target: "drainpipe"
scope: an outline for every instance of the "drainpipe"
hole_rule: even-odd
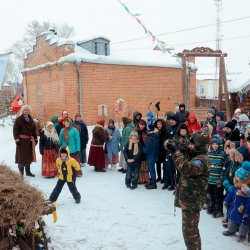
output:
[[[81,60],[79,61],[80,60],[76,60],[76,66],[78,73],[78,81],[79,97],[79,108],[81,116],[83,115],[82,112],[82,77],[80,69],[79,65],[80,67],[81,63]]]

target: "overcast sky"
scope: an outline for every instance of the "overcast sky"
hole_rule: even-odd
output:
[[[75,27],[76,35],[73,39],[80,40],[93,36],[100,35],[107,37],[111,40],[111,54],[115,49],[117,53],[129,53],[135,57],[139,51],[153,50],[154,46],[150,37],[145,36],[143,28],[128,14],[120,3],[116,0],[52,0],[48,1],[34,0],[10,0],[6,1],[1,1],[0,14],[0,32],[1,36],[0,45],[0,52],[11,46],[15,41],[21,39],[25,32],[25,28],[29,22],[33,20],[53,22],[59,24],[66,23]],[[216,21],[216,10],[214,0],[124,0],[123,3],[129,8],[132,13],[141,13],[140,19],[146,28],[156,35],[215,23]],[[227,70],[237,72],[243,70],[249,65],[250,59],[250,17],[244,20],[222,23],[222,32],[223,37],[222,44],[222,51],[228,53],[228,57],[226,60]],[[215,45],[216,25],[187,31],[158,36],[159,39],[165,42],[170,46],[174,46],[177,52],[187,49],[191,49],[198,46],[210,47],[215,50]],[[221,21],[226,21],[250,16],[250,0],[223,0],[223,8],[221,12]],[[199,68],[210,68],[214,66],[214,59],[208,58],[196,59],[196,63]],[[137,41],[118,43],[117,42],[125,41],[139,38],[146,38]],[[243,38],[233,39],[228,38],[247,36]]]

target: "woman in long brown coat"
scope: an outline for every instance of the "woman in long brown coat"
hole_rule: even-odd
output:
[[[36,128],[34,121],[30,114],[31,114],[32,110],[30,106],[26,105],[25,105],[21,108],[20,113],[21,115],[17,118],[16,118],[13,129],[13,136],[16,143],[16,152],[15,161],[18,165],[19,171],[22,176],[23,176],[24,172],[24,166],[26,171],[26,176],[36,177],[35,176],[35,175],[31,173],[30,169],[30,165],[31,163],[36,161],[35,148],[36,145],[38,141],[37,139]]]
[[[105,162],[104,151],[103,147],[104,143],[110,139],[112,139],[112,137],[107,135],[104,129],[104,119],[102,118],[98,120],[96,125],[92,132],[93,134],[89,155],[88,162],[89,165],[94,166],[94,170],[98,172],[106,172],[105,167]]]

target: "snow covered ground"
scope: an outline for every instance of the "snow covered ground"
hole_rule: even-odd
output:
[[[57,202],[57,209],[58,219],[57,223],[53,223],[53,219],[51,215],[44,217],[45,221],[49,228],[49,233],[52,239],[52,244],[55,250],[85,250],[89,249],[98,250],[140,250],[144,249],[157,250],[163,250],[170,249],[181,250],[186,249],[182,236],[181,221],[181,210],[177,208],[175,217],[174,214],[174,197],[172,193],[161,189],[162,185],[160,183],[157,190],[145,190],[144,186],[140,186],[134,190],[127,189],[124,184],[125,174],[109,170],[105,173],[94,172],[92,167],[87,166],[83,168],[83,176],[77,179],[76,185],[81,194],[82,198],[80,204],[75,204],[66,184]],[[221,218],[215,219],[208,215],[202,210],[201,218],[199,226],[202,240],[202,250],[209,250],[217,249],[224,250],[249,249],[246,241],[242,243],[236,242],[236,236],[228,237],[221,235],[224,230],[221,224]],[[13,169],[17,171],[17,167],[14,163],[15,153],[15,144],[12,136],[13,122],[9,118],[4,120],[5,126],[0,128],[0,161],[6,163]],[[52,179],[48,179],[41,177],[41,157],[37,147],[37,163],[31,164],[31,170],[36,176],[35,178],[25,177],[31,184],[41,189],[48,197],[57,182],[57,178]],[[88,127],[90,136],[93,127]]]

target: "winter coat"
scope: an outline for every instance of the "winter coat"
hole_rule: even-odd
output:
[[[135,111],[133,114],[133,119],[134,127],[137,127],[139,124],[140,119],[141,120],[142,115],[139,111]],[[139,121],[136,119],[137,114],[138,115],[140,115],[140,117]]]
[[[227,211],[227,218],[232,220],[240,225],[248,226],[249,224],[249,216],[248,217],[244,217],[244,215],[249,215],[250,215],[250,198],[239,189],[233,187],[232,191],[228,194],[224,201],[230,203],[228,204],[232,203],[231,204]],[[238,210],[239,207],[243,206],[244,204],[244,209],[243,213],[240,213]]]
[[[105,130],[101,125],[97,124],[96,125],[92,131],[92,138],[91,145],[95,146],[99,146],[101,147],[103,146],[105,142],[109,140],[109,136],[107,135]]]
[[[197,118],[195,114],[191,114],[188,116],[188,120],[184,123],[188,126],[188,129],[191,135],[194,131],[198,130],[201,130],[201,126],[199,122],[198,123]],[[195,119],[193,123],[190,122],[190,119]]]
[[[46,150],[50,150],[54,149],[58,150],[60,145],[59,144],[59,139],[58,137],[58,142],[54,142],[52,139],[47,137],[44,131],[44,129],[40,131],[39,146],[40,154],[43,155],[45,149]],[[55,129],[55,133],[56,133],[56,129],[54,128],[52,129]]]
[[[207,118],[204,124],[205,126],[205,124],[209,124],[213,127],[212,136],[216,134],[216,120],[214,115],[211,119],[209,119]]]
[[[157,130],[154,132],[149,132],[147,136],[145,145],[143,147],[143,152],[146,156],[146,160],[148,164],[153,164],[157,162],[159,157],[159,135]]]
[[[179,182],[176,187],[175,202],[175,206],[176,206],[182,209],[196,212],[201,211],[202,208],[206,199],[209,173],[210,169],[209,160],[206,155],[199,155],[188,161],[184,155],[179,151],[177,151],[171,155],[177,170],[181,173]]]
[[[136,166],[140,166],[142,159],[142,146],[141,142],[138,142],[138,153],[137,155],[133,155],[134,147],[134,143],[132,144],[132,148],[133,149],[129,150],[129,143],[131,141],[126,142],[126,143],[124,147],[124,152],[123,150],[125,161],[126,159],[127,165],[128,166],[132,166],[130,167]],[[128,162],[127,162],[128,159],[132,159],[135,161],[130,163]]]
[[[58,178],[67,182],[75,182],[76,178],[76,171],[81,169],[79,164],[74,158],[70,157],[70,152],[69,148],[67,145],[66,149],[68,153],[68,156],[69,158],[65,161],[66,165],[66,169],[64,169],[65,167],[61,158],[57,158],[56,163],[56,165],[59,171],[59,175]]]
[[[233,142],[237,141],[240,142],[240,131],[236,128],[230,133],[226,133],[225,137],[225,141],[228,140],[232,141]]]
[[[68,144],[65,140],[63,135],[65,128],[61,129],[59,137],[60,145],[63,146],[69,146],[69,149],[71,153],[75,153],[80,151],[81,147],[80,144],[80,138],[79,133],[77,129],[73,127],[71,127],[68,132]]]
[[[165,156],[165,151],[164,144],[165,140],[164,142],[166,131],[166,126],[167,128],[166,122],[162,119],[158,118],[155,122],[154,125],[155,129],[159,130],[158,131],[159,137],[159,156],[158,161],[162,163],[164,162]],[[160,130],[157,129],[157,122],[160,121],[162,122],[162,129]]]
[[[186,122],[190,114],[189,112],[184,109],[184,111],[181,111],[181,110],[176,113],[179,117],[180,119],[180,123],[182,123]]]
[[[227,194],[231,191],[234,185],[233,181],[235,174],[236,170],[241,167],[242,162],[240,162],[230,161],[230,162],[227,168],[224,173],[223,180],[223,185],[225,189]],[[248,150],[244,147],[240,147],[236,149],[243,157],[243,161],[249,160],[248,159]]]
[[[170,139],[174,139],[172,138],[176,135],[178,128],[179,124],[180,124],[179,120],[179,116],[176,114],[173,115],[172,116],[171,114],[170,119],[173,118],[177,121],[176,125],[173,126],[169,125],[166,130],[165,140]]]
[[[245,147],[248,149],[248,160],[250,160],[250,142],[246,140],[247,137],[250,136],[246,131],[245,135],[245,139],[242,139],[240,141],[240,147],[244,146]]]
[[[33,119],[29,114],[29,122],[26,121],[23,114],[22,115],[16,118],[15,121],[13,128],[13,136],[15,141],[20,141],[21,145],[16,147],[15,163],[19,164],[23,166],[27,166],[31,164],[33,161],[33,152],[32,143],[30,139],[28,139],[20,138],[19,135],[32,136],[33,136],[36,142],[37,142],[37,140],[36,127]]]
[[[125,145],[129,140],[129,136],[131,132],[134,128],[134,123],[132,122],[130,123],[128,123],[124,128],[122,132],[122,135],[120,143],[120,149],[123,153],[123,151]]]
[[[246,129],[249,124],[249,123],[245,125],[243,125],[240,121],[236,126],[236,127],[239,131],[240,132],[240,136],[246,132]]]
[[[106,140],[105,147],[107,151],[108,157],[110,162],[112,163],[112,154],[117,156],[118,158],[119,154],[119,142],[121,137],[119,129],[115,125],[114,132],[113,130],[111,134],[111,132],[107,125],[107,127],[105,129],[108,135],[108,136],[112,136],[112,139],[107,141]]]
[[[86,149],[86,146],[88,142],[89,138],[88,134],[88,130],[86,124],[82,122],[74,121],[72,125],[74,127],[78,130],[80,138],[81,149]]]

